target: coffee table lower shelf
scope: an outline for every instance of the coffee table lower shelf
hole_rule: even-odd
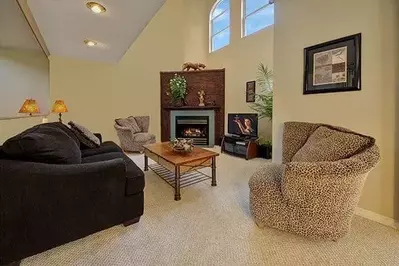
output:
[[[180,175],[180,188],[182,188],[190,186],[207,180],[211,180],[213,178],[212,177],[201,172],[197,170],[193,170],[193,171],[185,173]],[[168,184],[174,188],[176,187],[175,180],[175,174],[166,168],[161,165],[157,164],[152,164],[147,166],[160,177]]]

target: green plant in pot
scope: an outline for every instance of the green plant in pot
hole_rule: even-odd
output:
[[[256,141],[256,142],[258,146],[258,156],[262,158],[269,159],[273,158],[272,157],[272,142],[269,140],[263,137],[259,137]]]
[[[273,71],[266,66],[262,62],[258,67],[257,80],[256,78],[257,87],[260,88],[260,93],[255,95],[255,103],[251,104],[250,108],[255,111],[259,114],[259,119],[269,118],[270,122],[272,120],[273,110]],[[261,136],[257,141],[258,145],[258,153],[261,158],[271,159],[272,144],[271,141]]]
[[[172,105],[173,104],[179,106],[183,105],[185,102],[185,98],[187,94],[187,82],[184,76],[179,75],[175,74],[173,78],[170,81],[170,90],[167,94],[171,96]]]

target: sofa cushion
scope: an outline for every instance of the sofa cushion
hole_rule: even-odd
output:
[[[140,132],[141,132],[141,129],[137,123],[137,122],[133,116],[131,116],[127,118],[120,118],[115,120],[116,123],[120,126],[130,128],[133,134]]]
[[[4,154],[2,146],[0,146],[0,159],[5,159],[6,157],[6,155]]]
[[[76,145],[77,144],[79,148],[81,143],[78,138],[74,132],[66,125],[60,122],[54,122],[50,123],[47,123],[46,126],[51,127],[58,128],[60,129],[64,132],[75,141]]]
[[[89,130],[87,128],[72,121],[71,120],[68,124],[71,126],[71,130],[75,133],[80,142],[84,145],[90,148],[100,147],[100,140]]]
[[[115,152],[122,152],[122,150],[118,145],[111,141],[108,141],[101,144],[100,143],[100,147],[85,149],[81,150],[82,156],[82,157],[86,157],[101,154]]]
[[[319,126],[310,136],[301,149],[293,156],[292,161],[295,162],[310,162],[333,161],[348,158],[356,154],[366,147],[369,144],[370,138],[359,134],[348,132],[344,132],[324,126]]]
[[[132,195],[143,191],[145,185],[144,174],[142,170],[128,157],[124,153],[118,152],[113,152],[111,153],[107,153],[90,156],[86,157],[82,159],[82,163],[90,163],[111,160],[116,158],[120,158],[124,159],[126,167],[126,184],[125,195]]]
[[[15,160],[28,161],[55,164],[77,164],[81,163],[81,152],[75,140],[70,135],[66,133],[65,129],[61,129],[59,125],[55,125],[50,123],[51,124],[41,124],[28,129],[21,133],[9,139],[4,143],[3,148],[4,157]]]

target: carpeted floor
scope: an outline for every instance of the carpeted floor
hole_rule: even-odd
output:
[[[151,171],[146,174],[145,202],[145,213],[139,224],[128,227],[117,226],[24,260],[21,265],[53,266],[53,265],[232,265],[399,265],[399,232],[392,229],[359,217],[354,218],[351,234],[337,242],[312,241],[305,238],[269,228],[259,229],[251,218],[248,205],[248,179],[257,167],[267,162],[260,159],[247,161],[222,154],[218,159],[218,187],[210,187],[210,181],[182,189],[182,200],[178,202],[173,201],[173,189]],[[141,166],[143,159],[140,154],[131,157]]]

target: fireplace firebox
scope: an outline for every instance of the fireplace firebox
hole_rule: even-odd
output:
[[[175,131],[177,138],[193,139],[195,145],[209,146],[209,116],[176,116]]]

